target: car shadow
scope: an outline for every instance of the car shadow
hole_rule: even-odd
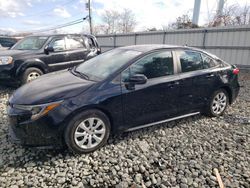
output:
[[[184,123],[188,121],[192,121],[202,119],[207,117],[200,115],[196,115],[194,116],[185,118],[168,122],[164,123],[161,123],[157,124],[147,127],[132,131],[128,132],[124,132],[114,136],[110,138],[109,142],[107,143],[112,144],[117,144],[126,140],[132,139],[133,140],[139,138],[143,139],[143,137],[153,135],[155,131],[156,132],[166,128],[169,129],[180,126]]]

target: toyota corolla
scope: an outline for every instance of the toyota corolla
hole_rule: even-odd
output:
[[[211,116],[221,116],[229,105],[235,101],[239,91],[238,75],[239,69],[227,63],[215,56],[199,49],[180,46],[156,45],[140,45],[119,48],[109,51],[71,69],[45,75],[32,82],[20,87],[10,98],[8,104],[8,113],[10,121],[9,132],[13,141],[26,146],[47,147],[59,147],[66,146],[72,151],[78,153],[86,153],[91,152],[103,146],[107,142],[109,135],[125,131],[129,131],[202,113]]]

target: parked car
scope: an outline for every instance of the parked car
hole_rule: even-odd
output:
[[[104,145],[109,137],[110,133],[117,133],[125,131],[129,131],[202,113],[212,116],[219,116],[223,114],[229,104],[233,103],[238,95],[239,89],[238,77],[239,69],[204,51],[198,49],[178,46],[156,45],[142,45],[117,48],[99,55],[72,69],[63,71],[57,74],[48,74],[18,89],[9,100],[8,107],[8,113],[10,121],[10,134],[15,142],[30,146],[52,146],[57,147],[66,144],[71,151],[79,153],[86,153],[94,151]]]
[[[11,48],[18,40],[18,39],[11,37],[0,36],[0,50],[5,50]]]
[[[60,34],[60,35],[32,36],[28,36],[16,43],[10,50],[0,52],[0,81],[7,83],[12,82],[10,83],[24,84],[33,80],[46,73],[60,70],[75,66],[101,53],[99,46],[95,37],[91,35],[78,35],[74,34],[70,35],[64,35]]]

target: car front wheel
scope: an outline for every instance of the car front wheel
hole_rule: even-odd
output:
[[[219,89],[213,94],[210,100],[209,109],[207,110],[207,114],[210,116],[217,117],[222,115],[225,111],[227,107],[229,102],[228,93],[223,89]]]
[[[75,116],[69,123],[65,130],[65,136],[64,134],[65,142],[66,144],[71,151],[75,153],[87,153],[92,152],[100,148],[104,145],[105,145],[109,137],[110,131],[110,124],[109,120],[105,114],[100,111],[96,110],[90,110],[81,113]]]

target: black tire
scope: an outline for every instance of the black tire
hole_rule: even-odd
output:
[[[110,128],[111,130],[109,118],[102,112],[98,110],[88,110],[78,114],[70,120],[68,124],[65,129],[64,135],[64,139],[68,149],[74,153],[84,154],[92,152],[100,148],[106,144],[110,134]],[[99,144],[91,148],[83,148],[78,145],[75,140],[75,133],[79,128],[80,123],[85,121],[89,119],[90,118],[95,118],[100,119],[103,123],[104,124],[103,127],[105,127],[105,134],[104,132],[103,137],[101,140]],[[89,136],[90,136],[89,133],[85,133]],[[83,136],[81,137],[85,137],[87,136]],[[89,142],[88,140],[85,141]],[[94,138],[92,137],[91,137],[92,139]]]
[[[209,103],[206,108],[205,115],[212,117],[218,117],[224,114],[225,111],[229,103],[229,99],[228,95],[229,96],[226,90],[224,89],[220,89],[216,91],[212,94],[212,95],[210,99]],[[219,93],[224,94],[225,98],[225,107],[223,106],[219,112],[219,110],[217,111],[216,112],[213,108],[213,105],[215,109],[217,109],[215,105],[214,106],[214,101],[216,101],[215,97],[219,95],[217,94],[221,94]]]
[[[31,76],[29,75],[33,73],[39,76],[43,75],[43,71],[38,68],[32,67],[30,67],[26,69],[22,75],[21,79],[22,85],[27,83],[31,81],[28,80],[28,77]]]

